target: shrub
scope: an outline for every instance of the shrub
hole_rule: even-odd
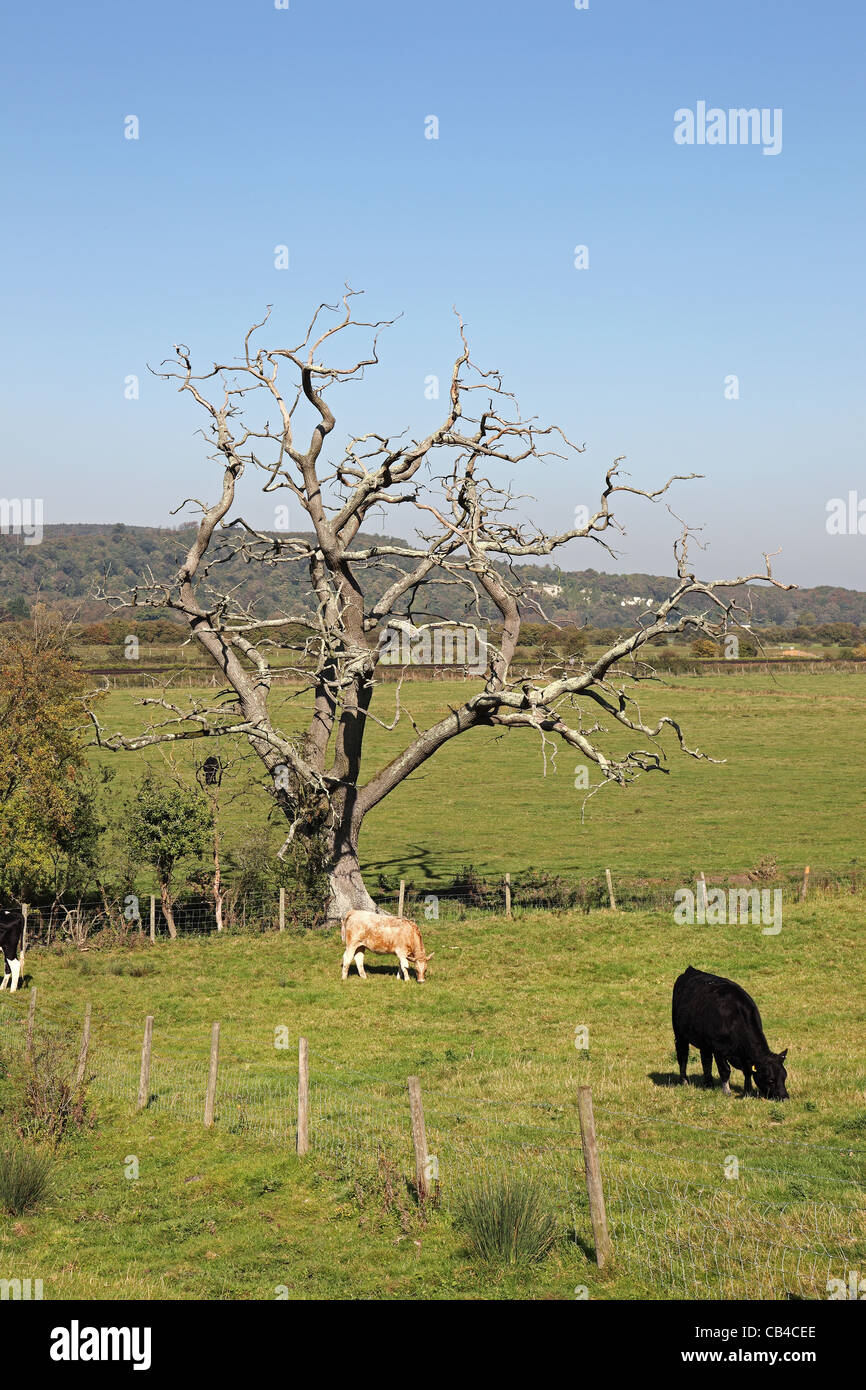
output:
[[[770,882],[780,877],[776,857],[771,855],[764,855],[758,863],[748,873],[747,878],[753,882]]]
[[[541,870],[527,870],[512,875],[512,898],[515,907],[547,909],[559,909],[582,908],[587,894],[584,882],[574,883],[560,876]],[[497,884],[497,897],[500,904],[502,900],[502,886]]]
[[[14,1216],[20,1216],[37,1207],[49,1195],[52,1164],[50,1157],[33,1150],[18,1147],[9,1149],[0,1149],[0,1208]]]
[[[225,910],[226,920],[233,930],[248,932],[271,930],[275,922],[275,907],[281,886],[285,891],[287,925],[324,926],[329,890],[322,843],[316,836],[305,836],[294,841],[283,859],[278,858],[277,849],[283,836],[276,840],[269,829],[253,830],[235,854],[227,857],[232,887],[226,894]],[[256,899],[261,905],[257,915],[252,904]]]
[[[607,900],[603,885],[584,880],[573,882],[559,875],[539,870],[525,870],[511,875],[512,900],[515,908],[536,909],[575,909],[587,911],[591,908],[605,905]],[[501,911],[504,907],[504,888],[502,877],[484,877],[472,864],[464,866],[454,878],[450,887],[444,890],[446,898],[452,894],[466,902],[467,906]]]
[[[77,1038],[59,1031],[37,1029],[34,1037],[32,1055],[17,1058],[8,1065],[8,1077],[12,1084],[13,1100],[9,1107],[14,1128],[21,1139],[48,1143],[57,1147],[69,1126],[83,1128],[92,1122],[87,1098],[86,1080],[77,1088],[74,1083],[74,1071],[77,1058]]]
[[[121,832],[123,847],[130,857],[148,864],[155,869],[160,889],[163,913],[171,936],[175,937],[177,933],[173,910],[176,897],[174,882],[179,866],[186,858],[203,854],[210,849],[213,835],[213,808],[188,786],[160,782],[150,768],[138,783],[126,803]]]
[[[466,1234],[473,1253],[485,1260],[506,1262],[513,1265],[537,1262],[546,1256],[556,1239],[556,1220],[545,1201],[538,1183],[527,1175],[502,1174],[497,1176],[486,1176],[478,1180],[464,1194],[458,1206],[458,1222]]]
[[[462,867],[455,876],[450,890],[473,907],[481,907],[492,906],[495,894],[497,903],[502,901],[501,888],[494,888],[493,884],[485,880],[473,864],[469,864]]]

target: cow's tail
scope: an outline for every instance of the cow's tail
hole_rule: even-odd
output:
[[[346,941],[346,923],[348,915],[347,913],[343,918],[341,922],[341,940],[344,945]]]

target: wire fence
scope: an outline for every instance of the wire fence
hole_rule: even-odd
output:
[[[858,895],[866,891],[866,864],[856,860],[838,864],[782,865],[770,859],[760,865],[734,870],[655,875],[603,870],[577,877],[532,870],[502,875],[485,875],[468,866],[438,880],[422,883],[410,877],[400,880],[391,875],[369,876],[370,893],[381,911],[409,916],[419,923],[458,920],[477,913],[509,916],[541,911],[583,913],[599,910],[673,912],[684,888],[713,910],[714,895],[750,895],[748,909],[757,919],[821,893]],[[171,935],[159,894],[131,891],[123,896],[62,898],[23,905],[28,925],[28,942],[46,945],[65,940],[81,947],[104,935],[114,944]],[[243,894],[225,891],[222,901],[222,930],[244,933],[308,929],[313,923],[309,892],[303,889],[296,896],[291,888]],[[201,936],[218,930],[214,898],[181,894],[174,903],[173,916],[178,936]]]
[[[735,660],[705,659],[697,662],[687,654],[676,654],[671,658],[655,655],[649,658],[660,674],[671,678],[740,677],[787,674],[832,675],[840,673],[866,676],[866,662],[861,658],[823,656],[739,658]],[[132,663],[105,659],[87,665],[88,673],[105,681],[110,689],[161,688],[166,686],[195,689],[220,688],[225,685],[225,677],[207,665],[149,653],[136,661],[134,670],[128,669]],[[380,684],[403,682],[443,682],[452,684],[464,681],[478,681],[478,675],[459,665],[383,664],[377,668],[376,681]],[[294,665],[283,669],[276,665],[272,673],[277,684],[301,687],[305,684]],[[515,663],[510,668],[514,681],[538,677],[538,664]]]
[[[751,1101],[747,1128],[671,1113],[670,1100],[688,1097],[658,1084],[646,1107],[636,1111],[625,1099],[636,1080],[647,1085],[647,1074],[624,1060],[606,1065],[571,1059],[522,1056],[515,1062],[447,1080],[420,1077],[431,1177],[427,1219],[459,1222],[464,1198],[484,1176],[519,1173],[536,1180],[557,1217],[562,1242],[591,1262],[595,1251],[577,1104],[577,1082],[591,1080],[615,1276],[626,1280],[634,1296],[656,1298],[826,1298],[834,1280],[847,1287],[851,1271],[866,1270],[866,1147],[853,1142],[822,1143],[770,1132],[770,1102]],[[313,1048],[309,1088],[309,1157],[333,1164],[361,1202],[379,1199],[384,1183],[399,1188],[404,1202],[415,1202],[413,1133],[405,1078],[322,1056]],[[232,1060],[219,1064],[214,1122],[220,1131],[294,1153],[299,1129],[299,1076],[295,1038],[266,1058],[259,1051],[247,1061],[238,1060],[236,1038],[231,1037]],[[188,1032],[180,1041],[169,1026],[155,1029],[145,1100],[148,1116],[199,1127],[204,1124],[208,1071],[206,1038],[193,1056]],[[139,1100],[142,1026],[93,1013],[86,1064],[87,1088],[96,1104],[133,1116]],[[26,993],[0,999],[0,1075],[9,1074],[10,1060],[41,1057],[48,1042],[62,1049],[70,1077],[81,1062],[83,1019],[70,1010],[32,1008]]]

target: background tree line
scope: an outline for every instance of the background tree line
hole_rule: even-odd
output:
[[[20,536],[0,533],[0,616],[24,617],[38,600],[61,605],[69,617],[73,612],[85,622],[111,622],[107,602],[94,596],[94,581],[108,575],[108,586],[119,590],[135,584],[149,567],[158,573],[172,573],[182,561],[192,522],[178,526],[161,528],[113,524],[47,524],[41,544],[26,546]],[[647,600],[656,602],[666,595],[669,578],[644,574],[611,574],[589,569],[570,572],[551,565],[515,565],[514,572],[527,591],[534,594],[542,614],[561,624],[604,628],[624,625]],[[755,622],[792,631],[843,623],[866,631],[866,593],[830,585],[789,591],[751,586]],[[305,587],[284,566],[279,572],[243,567],[244,592],[265,619],[309,601]],[[446,585],[431,585],[429,610],[449,619],[461,618],[459,602]],[[224,567],[227,577],[240,574],[239,562],[230,559]],[[395,538],[364,533],[363,542],[393,542]]]
[[[7,624],[0,628],[0,900],[9,903],[47,903],[97,897],[109,913],[117,912],[142,880],[156,887],[170,935],[175,935],[175,905],[180,893],[190,890],[211,900],[218,925],[222,925],[228,897],[274,895],[284,887],[290,908],[315,919],[320,893],[314,852],[301,844],[280,860],[276,852],[281,837],[259,827],[230,856],[222,848],[222,816],[225,800],[239,794],[251,774],[238,760],[219,765],[219,780],[212,783],[168,756],[142,770],[129,791],[116,790],[114,769],[94,770],[86,757],[91,730],[82,701],[89,683],[73,652],[74,629],[56,612],[38,603],[28,624]]]

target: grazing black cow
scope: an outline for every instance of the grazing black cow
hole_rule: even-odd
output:
[[[0,908],[0,949],[3,955],[4,969],[3,979],[0,989],[5,989],[11,978],[11,992],[18,988],[22,966],[17,958],[24,930],[24,920],[22,915],[9,908]]]
[[[700,1050],[705,1085],[712,1085],[712,1064],[714,1056],[725,1093],[730,1094],[729,1080],[732,1066],[742,1071],[745,1079],[744,1094],[752,1094],[752,1071],[760,1097],[776,1100],[787,1099],[785,1059],[788,1048],[777,1054],[769,1050],[757,1005],[747,992],[731,980],[689,967],[674,983],[672,1003],[672,1021],[681,1082],[685,1084],[690,1043]]]

